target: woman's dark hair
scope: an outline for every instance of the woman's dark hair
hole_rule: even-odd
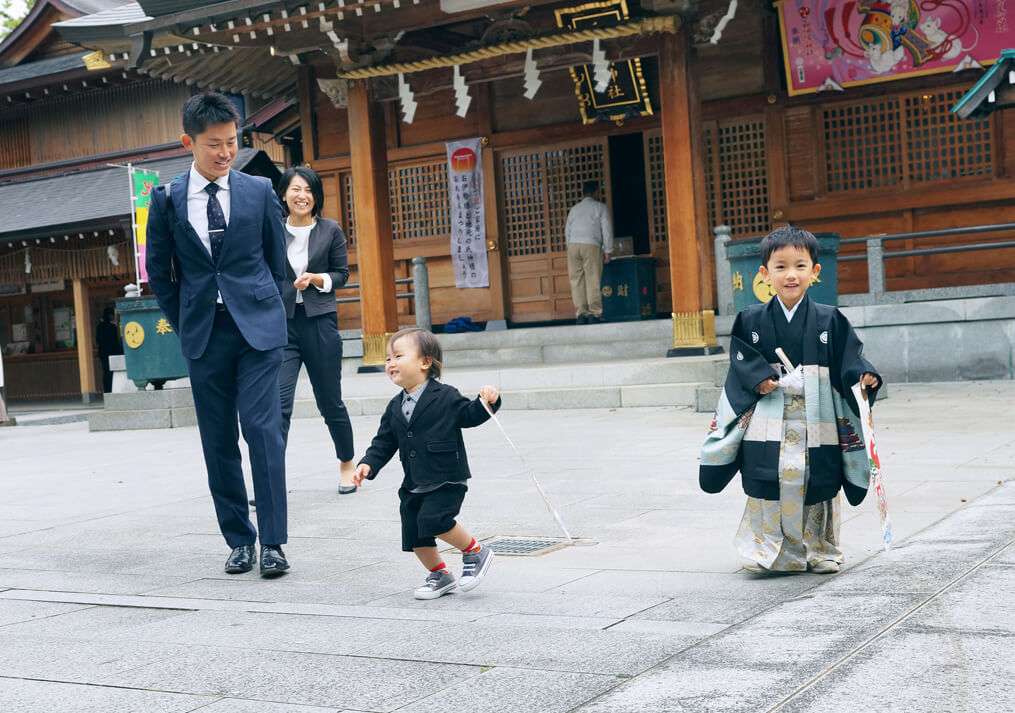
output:
[[[192,96],[184,105],[182,111],[182,124],[185,133],[194,138],[208,129],[210,125],[232,122],[239,128],[241,118],[235,106],[229,98],[222,94],[214,92],[207,92]]]
[[[312,214],[315,218],[320,215],[324,205],[324,194],[322,182],[317,174],[311,168],[302,166],[295,166],[286,170],[278,181],[277,193],[285,214],[288,215],[288,207],[285,201],[285,194],[293,178],[298,176],[305,180],[310,188],[314,201],[314,205],[312,209]]]
[[[409,335],[415,340],[418,351],[421,357],[431,359],[431,365],[429,369],[429,377],[439,380],[442,369],[442,349],[437,337],[429,331],[415,327],[407,327],[398,331],[391,336],[388,342],[389,351],[396,341]]]
[[[786,247],[794,247],[807,250],[811,257],[813,263],[818,264],[818,252],[819,248],[817,239],[813,234],[806,230],[792,226],[786,226],[775,229],[761,241],[762,265],[767,265],[772,254],[779,249]]]

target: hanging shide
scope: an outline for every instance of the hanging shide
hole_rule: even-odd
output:
[[[19,285],[46,280],[83,279],[133,275],[132,247],[129,242],[120,242],[98,247],[75,250],[40,247],[29,247],[0,255],[0,284]],[[113,264],[110,255],[110,248],[114,248],[117,264]]]

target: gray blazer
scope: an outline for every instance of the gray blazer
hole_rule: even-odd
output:
[[[331,276],[333,290],[343,287],[348,280],[349,274],[346,235],[335,221],[318,217],[316,225],[309,235],[307,271],[313,273],[326,273]],[[303,291],[303,304],[308,317],[314,317],[328,313],[336,313],[336,302],[333,292],[321,292],[313,285]],[[295,311],[297,289],[292,285],[297,277],[287,259],[286,266],[288,281],[283,285],[282,296],[288,320],[292,319]],[[293,238],[286,230],[286,240],[287,246]]]

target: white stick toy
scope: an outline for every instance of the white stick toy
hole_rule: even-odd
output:
[[[527,463],[518,448],[507,433],[487,402],[481,397],[479,399],[483,406],[529,474],[538,492],[543,500],[545,505],[566,537],[569,543],[573,543],[573,538],[556,508],[555,508],[536,477],[534,471]]]
[[[781,347],[776,347],[775,352],[786,369],[788,374],[796,369],[795,368]]]

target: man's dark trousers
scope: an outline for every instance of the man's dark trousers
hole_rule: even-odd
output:
[[[210,487],[221,532],[230,547],[254,544],[258,538],[248,516],[248,501],[243,478],[238,440],[237,411],[244,439],[248,445],[255,499],[259,505],[256,511],[261,544],[284,544],[287,540],[287,510],[281,406],[278,389],[278,372],[282,362],[283,348],[260,351],[250,348],[226,309],[220,306],[216,311],[214,324],[205,353],[198,359],[188,360],[191,383]]]

